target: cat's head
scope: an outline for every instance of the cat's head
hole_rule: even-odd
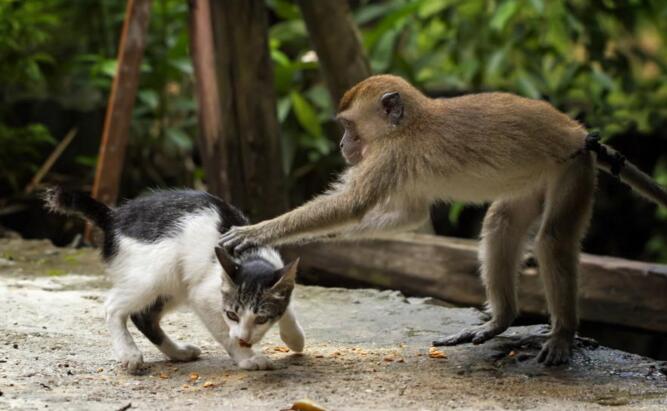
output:
[[[251,346],[260,341],[271,326],[281,318],[288,306],[295,283],[298,263],[298,259],[280,268],[276,268],[275,264],[260,253],[248,255],[240,261],[234,260],[223,248],[216,248],[216,255],[223,269],[222,278],[223,318],[229,327],[229,336],[243,346]]]

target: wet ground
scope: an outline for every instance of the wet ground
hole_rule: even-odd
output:
[[[277,364],[277,370],[256,372],[238,370],[192,314],[184,310],[165,319],[166,332],[179,340],[197,344],[202,348],[202,359],[189,363],[170,363],[142,336],[131,329],[148,365],[141,376],[128,375],[114,363],[103,318],[103,296],[107,286],[97,254],[91,250],[56,249],[44,241],[0,240],[0,409],[87,409],[95,410],[136,409],[187,409],[276,410],[288,408],[293,402],[307,398],[330,410],[404,409],[409,410],[482,409],[600,409],[605,408],[667,410],[667,364],[580,341],[571,365],[549,369],[535,363],[536,344],[518,344],[520,338],[544,331],[539,327],[516,327],[483,346],[444,347],[439,353],[429,353],[430,342],[439,335],[456,332],[460,327],[480,322],[476,310],[443,307],[422,299],[406,299],[398,293],[299,286],[295,294],[297,311],[306,332],[306,351],[300,356],[285,351],[275,331],[271,331],[261,347]]]

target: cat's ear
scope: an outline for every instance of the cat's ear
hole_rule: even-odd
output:
[[[222,267],[224,272],[223,275],[224,279],[229,280],[232,284],[236,283],[233,280],[239,268],[239,266],[234,260],[228,252],[222,247],[216,247],[215,250],[216,256]]]
[[[293,288],[295,283],[298,266],[300,259],[299,257],[279,270],[280,276],[279,280],[272,286],[272,289]]]

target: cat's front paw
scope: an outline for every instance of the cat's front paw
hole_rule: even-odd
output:
[[[239,367],[245,370],[264,370],[273,369],[273,365],[271,361],[263,355],[259,354],[255,354],[255,355],[249,358],[239,361],[238,364]]]
[[[298,325],[292,329],[286,330],[280,330],[280,336],[283,341],[288,347],[288,348],[297,353],[301,353],[303,351],[305,343],[305,338],[303,329]]]
[[[174,361],[180,361],[184,362],[196,360],[201,354],[201,350],[197,347],[193,345],[189,344],[183,344],[178,346],[178,349],[168,354],[169,358]]]
[[[138,351],[129,351],[121,354],[119,360],[123,368],[127,369],[128,372],[132,374],[137,374],[140,370],[143,364],[143,359],[142,354]]]

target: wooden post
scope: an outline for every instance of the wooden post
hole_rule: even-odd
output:
[[[230,177],[227,172],[232,160],[223,140],[223,122],[216,70],[216,61],[213,38],[210,4],[209,0],[189,0],[189,28],[190,50],[193,63],[197,94],[199,134],[198,139],[199,150],[206,175],[206,179],[208,190],[230,201],[237,196],[232,195]],[[225,124],[230,124],[230,114],[225,117]]]
[[[113,80],[111,92],[107,108],[92,194],[94,198],[108,204],[113,204],[117,201],[119,184],[122,174],[124,158],[132,115],[133,106],[139,81],[139,72],[145,46],[150,12],[151,0],[127,0],[126,13],[118,51],[118,67],[117,72]]]
[[[267,13],[263,0],[201,0],[197,2],[190,1],[192,46],[199,95],[201,129],[200,148],[212,191],[246,211],[254,219],[265,219],[287,210],[286,180],[282,165],[281,144],[276,109],[276,99],[273,81],[273,73],[268,46]],[[211,15],[213,44],[209,44],[208,29],[194,26],[201,24],[208,11]],[[217,90],[217,99],[210,95],[214,86]],[[211,72],[214,60],[215,82]],[[205,107],[210,103],[218,107]]]
[[[320,66],[327,84],[330,93],[336,105],[345,91],[355,84],[371,75],[370,66],[364,52],[359,31],[352,17],[347,1],[335,0],[298,0],[310,37],[320,62]]]

